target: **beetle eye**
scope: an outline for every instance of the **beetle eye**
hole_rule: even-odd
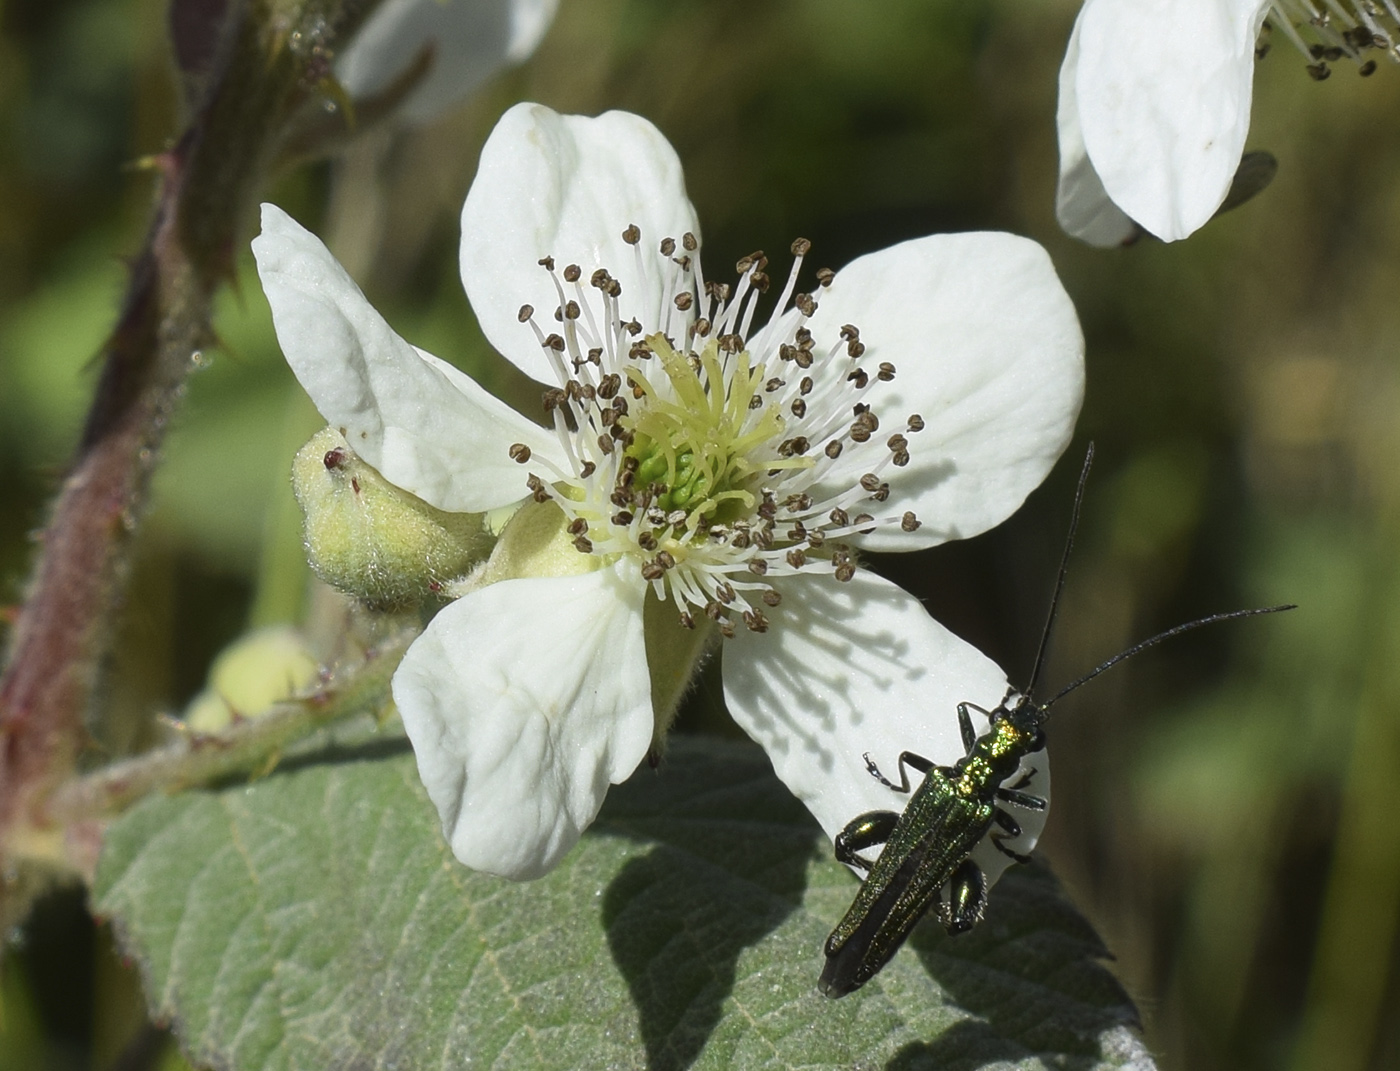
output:
[[[1030,752],[1038,752],[1043,750],[1047,743],[1045,734],[1042,729],[1037,728],[1034,735],[1029,748]]]

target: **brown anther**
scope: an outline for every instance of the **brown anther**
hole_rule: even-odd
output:
[[[601,411],[599,418],[601,425],[606,428],[610,428],[615,425],[619,415],[616,411],[610,408],[606,408]]]
[[[575,264],[570,264],[564,269],[563,278],[570,283],[575,283],[581,278],[581,269],[579,265]]]
[[[755,394],[751,396],[748,406],[749,410],[756,410],[762,408],[764,403],[760,395]]]
[[[856,571],[855,566],[847,561],[836,566],[834,573],[836,579],[841,582],[849,582],[854,576]]]
[[[890,491],[889,484],[886,482],[881,484],[876,490],[872,492],[870,497],[876,501],[883,502],[889,499]]]
[[[839,336],[842,340],[849,341],[859,340],[860,332],[858,327],[852,324],[846,323],[840,329]]]
[[[889,362],[881,362],[878,367],[877,378],[882,381],[887,382],[892,381],[895,377],[895,368],[893,364]]]
[[[869,524],[875,520],[870,514],[861,513],[854,518],[852,523],[857,526]],[[861,534],[868,534],[874,531],[873,527],[869,528],[860,528]]]
[[[658,565],[667,570],[674,568],[676,564],[674,557],[668,552],[663,550],[657,554],[655,560]]]
[[[732,639],[736,633],[736,627],[727,617],[717,621],[717,627],[723,638],[728,639]]]
[[[709,600],[703,609],[704,614],[713,621],[718,622],[723,616],[723,608],[717,601]]]
[[[765,494],[764,498],[758,507],[757,512],[760,517],[767,521],[771,521],[775,518],[777,507],[770,495]]]
[[[786,382],[774,376],[765,382],[765,391],[772,393],[785,385]]]
[[[634,360],[648,360],[652,357],[653,352],[649,344],[644,340],[632,344],[629,353],[629,357]]]
[[[864,369],[858,368],[847,376],[847,380],[854,383],[857,389],[864,389],[868,384],[869,378]]]
[[[786,559],[789,565],[795,569],[801,569],[806,563],[806,556],[804,552],[801,548],[793,548],[787,552]]]
[[[751,283],[758,292],[766,294],[770,288],[771,284],[771,279],[769,275],[760,271],[755,271],[751,277]]]
[[[625,242],[630,245],[637,245],[641,238],[641,230],[634,224],[630,224],[622,233],[622,237]]]
[[[533,316],[534,310],[533,306],[527,303],[522,305],[518,312],[518,319],[520,323],[526,323]]]
[[[692,630],[696,628],[696,623],[692,614],[687,611],[682,611],[679,615],[679,624],[684,628],[688,630]]]
[[[902,434],[896,433],[888,439],[887,444],[891,451],[896,453],[902,450],[907,450],[908,446],[908,441]]]
[[[578,551],[582,553],[592,553],[593,549],[593,544],[585,535],[579,535],[573,540],[573,544]]]
[[[1313,80],[1319,82],[1327,79],[1331,75],[1331,70],[1325,62],[1305,66],[1306,71]]]
[[[611,523],[617,526],[624,527],[630,525],[634,517],[632,512],[626,510],[622,510],[611,517]]]
[[[566,347],[565,340],[558,333],[551,333],[545,340],[545,346],[558,352],[562,352]]]
[[[831,440],[825,445],[824,452],[827,457],[834,460],[839,457],[842,452],[843,446],[839,440]]]
[[[865,347],[863,342],[856,340],[848,343],[847,348],[847,353],[850,358],[857,359],[861,357],[865,352]]]
[[[734,533],[730,541],[730,546],[737,549],[744,549],[751,545],[751,539],[749,531],[744,529],[740,529]]]
[[[555,266],[555,262],[553,256],[545,256],[537,261],[538,265],[543,267],[552,272]]]
[[[768,522],[764,527],[751,531],[750,536],[752,544],[762,550],[768,550],[772,548],[773,539],[771,522]]]
[[[723,605],[731,605],[735,600],[736,594],[733,588],[727,581],[719,585],[716,589],[716,596]]]
[[[806,403],[800,397],[793,400],[790,407],[793,414],[796,418],[800,419],[804,417],[806,413]]]
[[[826,537],[820,528],[807,533],[807,539],[810,547],[814,548],[818,548],[824,545]]]
[[[814,380],[809,376],[804,378],[800,381],[799,388],[799,394],[803,396],[809,395],[814,388]]]
[[[769,623],[765,616],[759,611],[751,610],[743,613],[743,620],[747,628],[751,631],[757,633],[763,633],[767,631],[769,627]]]
[[[654,561],[648,561],[641,566],[641,575],[644,580],[649,581],[654,581],[662,578],[665,573],[665,569]]]
[[[573,300],[569,300],[564,307],[564,318],[571,320],[578,320],[581,314],[581,309],[577,302]]]
[[[712,327],[711,323],[707,318],[701,317],[696,320],[694,326],[695,334],[700,337],[707,337]]]
[[[849,433],[851,440],[857,443],[863,443],[868,441],[871,436],[870,430],[860,422],[856,422],[850,426]]]
[[[689,252],[694,252],[698,247],[698,241],[695,235],[688,231],[683,234],[681,242],[683,248]]]
[[[771,589],[764,591],[761,597],[763,602],[770,607],[775,607],[779,605],[781,601],[781,597],[780,593]]]
[[[346,464],[350,456],[348,451],[342,448],[337,447],[326,452],[323,457],[323,465],[328,470],[334,470],[339,468]],[[516,448],[512,447],[512,451]]]
[[[676,247],[676,243],[673,238],[667,237],[661,241],[659,248],[662,255],[668,257],[674,254]]]
[[[766,559],[756,557],[749,560],[747,567],[750,572],[755,575],[760,576],[766,575],[768,571],[768,564]]]
[[[811,367],[814,360],[814,356],[810,350],[799,347],[794,354],[793,359],[799,368],[805,370]]]
[[[880,482],[878,476],[872,473],[867,473],[860,477],[860,484],[862,489],[868,492],[873,491],[878,487]]]
[[[1358,74],[1362,77],[1369,77],[1377,70],[1377,62],[1373,59],[1365,62],[1358,69]]]
[[[509,455],[511,459],[519,463],[523,464],[529,461],[531,457],[531,451],[527,444],[520,443],[513,443],[509,449]]]
[[[799,310],[803,316],[810,317],[817,311],[818,304],[809,293],[797,293],[793,299],[793,303]]]
[[[922,524],[913,512],[905,512],[902,517],[901,522],[901,528],[907,532],[912,532],[918,529]]]
[[[542,405],[546,413],[552,412],[565,402],[565,397],[564,392],[556,388],[549,388],[542,392],[541,397]]]
[[[830,268],[822,268],[817,271],[816,276],[821,287],[829,287],[834,280],[835,274]]]
[[[600,268],[594,271],[590,278],[590,285],[601,290],[605,290],[610,279],[610,276],[606,269]]]
[[[596,466],[594,462],[590,461],[584,461],[579,472],[579,478],[586,479],[592,475],[596,470]]]
[[[793,256],[804,256],[808,254],[812,247],[812,243],[807,239],[799,237],[793,241],[790,248]]]
[[[605,455],[611,455],[614,449],[612,440],[609,434],[603,434],[598,436],[597,442],[600,452]]]
[[[620,282],[614,278],[609,277],[605,290],[608,296],[615,298],[619,297],[622,292],[622,288]]]
[[[625,397],[619,396],[612,400],[611,407],[621,415],[626,415],[629,409],[629,405]],[[635,470],[641,464],[634,458],[628,458],[629,467]]]
[[[717,340],[719,348],[723,351],[732,354],[736,354],[742,351],[744,347],[744,341],[741,335],[737,333],[731,333],[722,336]]]
[[[693,295],[689,292],[682,292],[674,296],[674,302],[677,308],[682,311],[689,310],[693,304]]]
[[[361,486],[357,477],[351,477],[351,484],[352,492],[357,495],[361,493]]]
[[[923,430],[925,426],[923,418],[918,414],[911,414],[908,419],[907,423],[907,427],[910,432],[918,432]]]
[[[586,533],[589,528],[588,522],[583,517],[577,517],[568,525],[567,530],[571,535],[578,535]]]
[[[845,527],[849,525],[849,517],[847,513],[844,509],[837,507],[830,512],[829,517],[834,526],[841,527]]]
[[[901,450],[894,453],[892,459],[892,463],[898,467],[903,467],[907,466],[910,460],[910,453],[906,450]]]
[[[606,400],[615,397],[621,385],[621,377],[616,373],[608,373],[601,378],[597,391],[598,396]]]

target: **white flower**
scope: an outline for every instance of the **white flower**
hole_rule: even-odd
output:
[[[1400,11],[1395,0],[1086,0],[1075,24],[1060,75],[1057,117],[1061,160],[1056,215],[1066,231],[1096,246],[1115,246],[1137,234],[1135,223],[1166,242],[1186,237],[1206,223],[1223,203],[1242,155],[1249,124],[1254,63],[1267,50],[1271,33],[1282,33],[1306,55],[1313,78],[1327,77],[1328,62],[1347,57],[1358,61],[1362,75],[1371,73],[1377,64],[1365,54],[1380,49],[1396,60]]]
[[[383,0],[356,34],[334,69],[337,77],[351,99],[369,99],[387,90],[430,51],[427,70],[395,111],[410,122],[427,122],[463,99],[500,68],[522,62],[532,54],[553,19],[559,0]]]
[[[317,240],[269,205],[254,249],[286,358],[324,415],[385,478],[447,511],[486,511],[524,501],[483,573],[435,617],[404,659],[392,689],[455,855],[469,866],[518,879],[546,873],[594,819],[609,784],[625,780],[651,748],[658,721],[669,719],[708,629],[721,634],[725,696],[733,717],[768,751],[777,772],[832,836],[860,812],[904,806],[866,771],[866,752],[892,777],[904,749],[947,764],[961,756],[956,703],[993,707],[1006,694],[1006,678],[992,662],[934,622],[914,597],[857,564],[856,549],[913,550],[985,531],[1015,510],[1067,445],[1083,392],[1082,339],[1072,306],[1040,246],[993,232],[921,238],[857,259],[810,293],[796,293],[808,243],[794,242],[795,261],[766,326],[754,327],[769,262],[759,253],[741,260],[733,289],[701,276],[699,230],[674,150],[649,122],[621,111],[584,119],[524,103],[507,112],[488,141],[463,211],[462,279],[485,334],[517,367],[546,383],[547,430],[513,412],[463,374],[397,338]],[[1019,849],[1030,850],[1044,817],[1027,811]],[[1033,791],[1049,790],[1045,758],[1035,755]],[[983,862],[994,877],[1007,861],[988,846]]]

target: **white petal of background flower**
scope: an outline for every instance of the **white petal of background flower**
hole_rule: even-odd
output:
[[[1060,163],[1056,208],[1058,222],[1067,233],[1097,247],[1110,248],[1122,245],[1138,232],[1136,225],[1112,201],[1086,152],[1081,128],[1076,84],[1078,75],[1080,22],[1077,18],[1060,72],[1057,117]]]
[[[1037,243],[1011,235],[987,232],[924,237],[859,258],[839,271],[829,289],[818,291],[819,307],[809,325],[815,337],[827,340],[849,321],[860,329],[869,362],[889,361],[897,368],[893,382],[872,382],[867,399],[881,418],[880,440],[902,430],[910,413],[921,415],[926,428],[909,436],[910,465],[885,469],[881,476],[891,484],[890,510],[915,512],[923,526],[911,533],[892,525],[849,541],[870,550],[912,550],[978,534],[1007,518],[1043,479],[1070,439],[1084,391],[1083,341],[1074,308],[1044,250]],[[870,461],[857,451],[844,452],[823,486],[855,483]]]
[[[421,779],[438,811],[454,854],[464,865],[516,880],[536,879],[554,867],[595,817],[610,784],[626,779],[646,754],[654,729],[642,624],[643,588],[607,568],[574,577],[506,580],[470,594],[441,611],[407,653],[393,680],[393,695],[415,750]]]
[[[559,0],[386,0],[374,11],[336,63],[336,75],[352,99],[367,99],[384,91],[419,59],[425,48],[432,48],[431,66],[399,107],[398,114],[412,122],[426,122],[460,101],[503,66],[523,61],[532,53],[552,21]]]
[[[664,304],[671,301],[655,255],[641,257],[621,239],[622,231],[633,223],[641,229],[643,243],[652,253],[663,238],[679,240],[687,230],[699,236],[699,224],[686,193],[680,162],[670,144],[655,126],[639,116],[615,110],[594,118],[558,114],[538,104],[520,103],[505,113],[483,147],[479,168],[462,210],[461,270],[464,287],[483,330],[495,348],[530,376],[552,384],[554,377],[533,333],[517,321],[521,305],[532,304],[545,331],[553,330],[553,312],[561,302],[548,274],[537,265],[540,257],[555,256],[561,270],[570,262],[580,265],[585,288],[594,270],[605,266],[622,285],[621,307],[644,323],[661,323]]]
[[[909,798],[880,784],[867,772],[862,754],[869,752],[885,775],[898,783],[898,754],[906,750],[949,766],[964,755],[955,708],[962,701],[990,709],[1003,699],[1008,682],[994,662],[931,619],[917,598],[865,569],[847,583],[786,583],[772,630],[762,634],[741,632],[723,648],[723,674],[726,702],[733,717],[768,753],[778,775],[833,837],[854,817],[869,810],[902,811]],[[1023,836],[1013,843],[1017,850],[1028,853],[1043,826],[1044,812],[1016,810]],[[991,880],[1000,874],[1010,860],[990,846],[974,856]],[[1038,777],[1025,790],[1049,798],[1048,758],[1043,752],[1030,758]],[[986,731],[986,719],[976,720],[977,731]]]
[[[297,377],[328,422],[342,430],[353,449],[388,480],[443,510],[477,512],[517,502],[526,493],[520,468],[508,457],[507,446],[520,441],[551,459],[562,455],[556,438],[483,390],[471,378],[404,342],[384,321],[320,241],[275,206],[263,205],[262,232],[252,244],[282,350]]]
[[[1208,221],[1223,201],[1241,157],[1249,123],[1256,43],[1268,0],[1087,0],[1078,20],[1079,50],[1076,90],[1083,141],[1089,157],[1110,198],[1124,213],[1166,242],[1185,237]]]

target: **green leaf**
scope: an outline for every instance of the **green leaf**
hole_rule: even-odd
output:
[[[466,871],[447,851],[409,754],[307,765],[246,785],[147,800],[110,827],[93,895],[144,972],[153,1015],[172,1021],[195,1062],[236,1071],[336,1068],[636,1068],[865,1067],[958,1069],[997,1066],[1151,1069],[1152,1061],[1130,1028],[1137,1015],[1120,986],[1098,961],[1106,951],[1043,868],[1020,868],[997,885],[986,921],[971,934],[950,939],[927,923],[879,978],[840,1002],[816,993],[823,941],[857,889],[854,876],[831,859],[829,844],[754,747],[677,736],[664,765],[612,790],[600,821],[554,873],[535,883],[516,884]]]

